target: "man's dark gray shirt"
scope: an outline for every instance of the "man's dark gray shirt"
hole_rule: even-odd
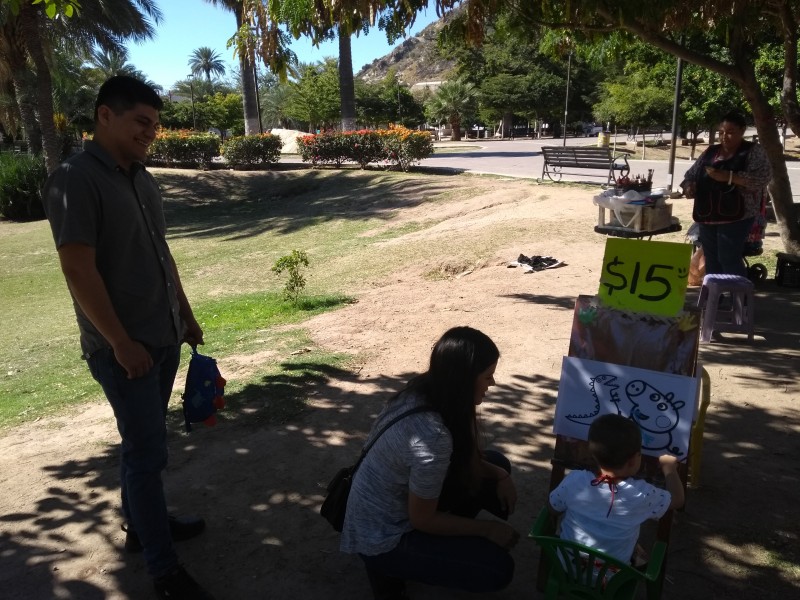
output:
[[[44,187],[43,200],[57,248],[74,243],[94,247],[96,254],[96,266],[104,282],[117,316],[131,338],[153,348],[179,343],[183,333],[170,254],[165,238],[166,228],[160,191],[151,174],[140,163],[134,163],[129,175],[119,167],[111,156],[96,143],[87,141],[84,151],[70,158],[51,174]],[[82,311],[73,296],[73,301],[80,331],[82,351],[85,357],[101,348],[110,346]]]

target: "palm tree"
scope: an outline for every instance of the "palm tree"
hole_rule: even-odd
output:
[[[157,90],[161,90],[161,86],[150,80],[145,73],[138,69],[131,63],[127,62],[127,51],[124,50],[120,51],[114,49],[106,50],[99,50],[95,49],[92,53],[89,62],[99,76],[101,83],[111,77],[118,75],[125,75],[136,78]]]
[[[32,150],[41,149],[49,171],[58,166],[61,152],[61,143],[53,121],[53,89],[48,55],[58,40],[77,54],[87,56],[93,48],[122,51],[126,40],[140,41],[154,37],[153,22],[161,21],[161,13],[153,0],[107,0],[103,2],[84,2],[79,13],[70,18],[47,19],[43,11],[43,4],[20,3],[20,11],[15,15],[7,2],[0,2],[0,46],[0,90],[4,87],[2,78],[6,75],[13,85],[18,109]]]
[[[308,36],[314,43],[332,38],[335,33],[339,40],[339,75],[341,122],[343,129],[351,129],[356,122],[355,97],[352,67],[351,35],[365,32],[378,21],[380,29],[385,30],[390,41],[394,41],[405,29],[413,23],[417,12],[428,4],[428,0],[339,0],[335,2],[321,2],[289,0],[270,0],[269,4],[247,0],[245,3],[260,20],[266,14],[279,14],[289,32],[296,38],[302,35]],[[274,59],[281,48],[279,44],[274,43],[267,46],[268,52],[261,54],[265,60]]]
[[[267,127],[292,128],[297,128],[296,124],[292,118],[286,114],[287,108],[289,104],[292,90],[287,83],[278,83],[275,85],[267,88],[266,92],[262,95],[261,105],[264,122]]]
[[[352,60],[351,34],[340,25],[338,31],[339,53],[339,59],[338,63],[340,94],[341,125],[342,130],[346,131],[355,129],[356,125],[355,88],[354,82]]]
[[[242,83],[242,91],[245,127],[245,135],[252,135],[260,132],[258,108],[258,102],[255,72],[255,54],[250,48],[250,51],[238,51]],[[237,32],[241,30],[244,23],[243,17],[244,7],[242,0],[205,0],[210,4],[221,7],[235,14]]]
[[[201,47],[193,51],[188,63],[191,69],[192,74],[196,75],[202,73],[204,73],[209,84],[211,83],[211,74],[222,75],[225,73],[225,66],[224,62],[216,51],[208,47]]]
[[[73,135],[85,131],[91,131],[93,122],[94,105],[98,87],[108,78],[95,68],[87,65],[84,57],[61,51],[59,46],[53,54],[51,67],[53,90],[54,111],[63,116],[66,126],[72,130]]]
[[[426,105],[426,110],[433,118],[439,121],[446,121],[450,124],[452,131],[451,139],[457,141],[461,139],[461,124],[463,119],[474,110],[478,92],[474,84],[460,80],[445,81],[438,89]]]

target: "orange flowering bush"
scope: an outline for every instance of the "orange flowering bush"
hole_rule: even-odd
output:
[[[232,137],[225,141],[222,147],[222,154],[229,165],[235,168],[253,168],[259,165],[265,165],[277,163],[279,159],[283,142],[279,136],[266,133],[253,135]]]
[[[384,131],[384,146],[387,152],[387,160],[391,163],[395,163],[401,170],[406,171],[416,162],[433,154],[434,150],[432,137],[429,132],[412,130],[400,125],[390,125],[388,130]]]
[[[157,133],[156,138],[149,148],[148,163],[159,166],[191,167],[202,168],[211,164],[213,158],[220,155],[220,139],[217,135],[210,133],[204,133],[187,130],[162,130]]]
[[[384,130],[363,130],[309,135],[298,138],[298,147],[302,160],[316,166],[320,164],[332,164],[337,167],[346,161],[356,162],[363,168],[372,163],[397,166],[406,172],[412,164],[433,154],[433,141],[429,133],[411,130],[401,126],[391,126]]]

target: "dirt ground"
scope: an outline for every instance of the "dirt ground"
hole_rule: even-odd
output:
[[[420,203],[399,213],[396,220],[438,224],[382,243],[399,245],[410,239],[453,240],[449,256],[420,256],[382,282],[371,282],[355,292],[359,302],[306,323],[316,345],[359,356],[359,364],[349,372],[336,372],[309,388],[308,409],[297,419],[280,426],[247,425],[246,418],[187,434],[171,431],[171,459],[165,482],[171,506],[180,512],[204,515],[209,525],[204,535],[177,546],[183,563],[220,599],[368,599],[370,593],[359,559],[337,552],[338,537],[318,515],[325,484],[337,468],[351,462],[383,401],[413,373],[423,368],[433,341],[450,326],[465,324],[480,328],[495,340],[502,352],[494,387],[480,410],[489,443],[504,450],[512,460],[520,499],[511,524],[525,534],[546,499],[553,413],[562,356],[566,354],[575,297],[597,292],[604,237],[593,232],[596,216],[589,189],[475,177],[476,192],[459,201]],[[757,336],[752,346],[735,334],[701,346],[700,357],[712,379],[712,403],[706,419],[700,487],[689,490],[687,508],[678,514],[672,531],[665,599],[788,598],[800,595],[800,464],[798,460],[800,421],[799,351],[800,290],[776,286],[770,278],[757,289]],[[11,599],[144,599],[153,597],[140,555],[125,556],[118,512],[118,440],[110,410],[100,398],[76,411],[16,428],[0,437],[0,597]],[[534,597],[538,550],[525,536],[513,551],[518,569],[509,589],[486,597],[501,599]],[[499,224],[506,226],[483,262],[471,265],[459,263],[459,248],[479,232]],[[551,255],[565,262],[560,268],[529,274],[506,266],[521,253]],[[412,583],[409,593],[417,600],[474,598]],[[230,378],[247,374],[247,361],[221,361],[222,372]],[[674,210],[685,226],[690,222],[687,203],[676,201]],[[453,276],[435,279],[423,275],[436,268]],[[767,235],[767,248],[780,247],[776,235]],[[683,242],[683,232],[661,238]]]

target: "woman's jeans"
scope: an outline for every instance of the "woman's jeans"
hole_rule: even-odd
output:
[[[87,361],[92,375],[101,385],[114,413],[121,438],[121,493],[123,514],[129,526],[138,536],[143,546],[148,572],[153,576],[160,576],[172,570],[178,563],[172,544],[161,474],[167,463],[166,416],[168,403],[180,359],[180,345],[150,349],[154,365],[144,377],[128,379],[126,371],[118,364],[111,349],[102,349],[92,354]]]
[[[375,598],[397,598],[404,586],[404,579],[447,588],[479,593],[487,593],[505,588],[512,581],[515,562],[508,551],[483,537],[473,536],[448,536],[434,535],[413,530],[403,535],[397,546],[390,551],[376,556],[361,556],[365,564]],[[477,497],[471,497],[464,491],[457,495],[445,485],[438,509],[473,519],[482,508],[503,519],[507,518],[507,512],[501,509],[496,493],[496,479],[485,479]],[[504,455],[490,450],[485,453],[486,460],[510,472],[511,465]]]
[[[746,269],[743,257],[745,243],[754,221],[753,217],[739,221],[722,224],[709,224],[699,223],[699,242],[703,249],[707,274],[728,274],[746,276]]]

